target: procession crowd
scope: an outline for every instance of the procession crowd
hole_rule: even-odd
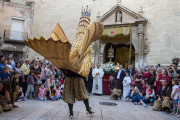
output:
[[[118,97],[121,97],[121,93],[123,93],[123,98],[124,98],[126,102],[133,102],[135,106],[136,105],[142,105],[146,107],[147,107],[147,104],[151,105],[153,110],[158,111],[164,110],[168,112],[173,108],[172,115],[180,116],[180,111],[179,113],[180,107],[180,79],[179,81],[180,75],[180,71],[178,68],[178,64],[176,63],[171,64],[173,65],[161,67],[159,66],[154,66],[150,67],[148,66],[143,69],[137,68],[134,70],[131,65],[129,65],[127,70],[123,70],[121,65],[119,66],[119,70],[116,71],[115,78],[112,76],[110,76],[110,81],[111,79],[109,86],[112,92],[110,99],[118,99]]]
[[[0,57],[0,114],[4,111],[8,111],[19,106],[17,106],[13,104],[17,101],[25,101],[29,99],[36,99],[41,101],[45,100],[44,101],[48,99],[54,101],[54,100],[58,100],[62,98],[63,90],[63,81],[65,77],[61,71],[49,62],[49,61],[45,60],[41,62],[38,58],[31,61],[27,58],[26,59],[22,58],[19,58],[19,60],[15,62],[12,58],[12,54],[10,54],[6,57],[2,55]]]
[[[180,71],[177,63],[172,63],[172,65],[163,67],[157,66],[148,66],[142,69],[138,68],[135,69],[129,64],[128,69],[124,70],[122,65],[119,65],[119,70],[116,71],[115,75],[110,75],[109,88],[111,91],[110,99],[117,100],[122,98],[127,102],[132,102],[136,105],[142,105],[147,107],[147,104],[153,106],[152,110],[158,111],[162,110],[169,111],[173,108],[172,114],[178,116],[179,116],[180,104]],[[12,58],[12,54],[10,54],[6,57],[2,55],[0,57],[0,114],[4,111],[8,111],[19,106],[13,105],[17,101],[25,101],[29,99],[36,99],[42,101],[48,100],[52,100],[52,101],[61,99],[63,94],[63,89],[64,87],[63,82],[65,78],[64,74],[47,60],[41,61],[38,58],[31,61],[27,58],[19,58],[19,60],[15,62]],[[98,63],[96,67],[92,64],[88,78],[85,81],[86,87],[89,94],[92,93],[99,95],[103,93],[102,79],[104,75],[103,70]]]

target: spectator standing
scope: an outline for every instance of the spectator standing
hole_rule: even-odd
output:
[[[124,70],[122,68],[124,67],[121,65],[119,65],[119,70],[116,71],[115,76],[115,80],[117,80],[119,84],[119,90],[120,88],[123,93],[123,80],[126,75]]]
[[[21,60],[22,65],[23,64],[24,64],[25,61],[23,57]]]
[[[8,66],[10,70],[13,70],[14,68],[11,62],[11,58],[7,58],[7,65],[5,66]]]
[[[154,86],[154,85],[156,74],[155,70],[152,70],[151,68],[150,72],[150,76],[148,80],[148,85],[150,85]]]
[[[15,62],[12,57],[13,57],[11,53],[10,55],[9,53],[8,58],[12,59],[11,60],[12,69],[16,68],[15,67]]]
[[[34,72],[35,71],[31,70],[29,76],[27,78],[27,83],[28,85],[27,90],[25,96],[25,100],[27,100],[28,93],[29,94],[31,95],[29,95],[31,99],[32,97],[32,92],[34,92]]]
[[[144,77],[146,82],[148,82],[150,75],[146,68],[144,68],[143,71],[142,79]]]
[[[29,59],[27,58],[26,57],[25,62],[21,67],[21,70],[22,82],[23,93],[26,93],[27,87],[27,78],[30,72],[30,69],[28,65],[29,63]]]
[[[178,64],[179,63],[174,63],[173,62],[172,67],[169,68],[168,75],[171,79],[175,78],[179,78],[180,76],[180,70],[178,68],[177,70]]]
[[[9,67],[5,66],[3,71],[0,72],[0,81],[2,81],[8,78],[11,74],[9,72]]]
[[[46,72],[47,70],[46,65],[47,64],[43,63],[41,69],[41,75],[42,83],[44,84],[46,80]]]
[[[135,70],[134,70],[132,65],[129,65],[127,70],[125,71],[128,72],[131,79],[133,78],[134,74],[136,74]]]
[[[2,54],[0,57],[0,71],[3,71],[4,69],[4,64],[5,58]]]
[[[176,78],[175,77],[172,81],[172,86],[173,84],[172,90],[171,97],[173,105],[173,112],[170,114],[175,115],[177,115],[175,116],[179,115],[178,104],[178,96],[179,84],[179,80]]]
[[[93,80],[92,72],[94,68],[94,64],[92,62],[91,66],[88,78],[88,92],[91,93],[92,92]]]
[[[47,69],[46,74],[46,79],[50,79],[50,76],[53,75],[54,75],[55,77],[56,73],[54,69],[54,65],[50,64],[49,67],[49,69]]]

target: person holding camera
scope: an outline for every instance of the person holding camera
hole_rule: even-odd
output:
[[[171,79],[175,78],[179,78],[180,76],[180,70],[178,68],[177,70],[178,64],[179,63],[172,63],[172,67],[170,67],[168,71],[168,75]]]

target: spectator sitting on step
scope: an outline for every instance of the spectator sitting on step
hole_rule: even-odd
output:
[[[3,80],[8,78],[11,74],[9,72],[9,67],[5,66],[4,65],[4,70],[0,72],[0,81],[4,81]]]
[[[25,97],[23,92],[22,91],[22,87],[19,88],[20,92],[22,92],[21,96],[19,97],[18,102],[23,101],[24,101]]]
[[[45,98],[46,93],[46,89],[44,84],[41,84],[41,87],[39,88],[39,92],[38,96],[40,101],[45,100],[47,100],[46,96]]]
[[[61,93],[63,93],[63,90],[60,89],[62,88],[58,85],[56,85],[56,89],[57,87],[56,91],[58,98],[58,99],[62,99],[62,97]]]
[[[51,93],[49,99],[53,101],[55,100],[59,100],[58,96],[57,95],[56,89],[55,88],[53,84],[51,87],[50,85]]]

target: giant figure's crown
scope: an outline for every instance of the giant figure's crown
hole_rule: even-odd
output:
[[[82,13],[81,11],[82,16],[85,16],[90,17],[91,13],[91,10],[88,11],[88,5],[86,11],[85,8],[84,10],[82,6]]]
[[[59,23],[57,23],[49,39],[42,37],[40,39],[36,38],[25,41],[25,44],[44,57],[57,67],[61,69],[66,69],[74,72],[84,77],[88,77],[88,76],[90,69],[91,63],[90,44],[95,41],[99,39],[101,37],[103,30],[103,25],[101,22],[97,21],[93,22],[89,27],[90,22],[90,18],[89,17],[91,13],[90,13],[87,8],[86,11],[82,12],[82,16],[78,25],[77,33],[75,39],[71,41],[69,41]]]

